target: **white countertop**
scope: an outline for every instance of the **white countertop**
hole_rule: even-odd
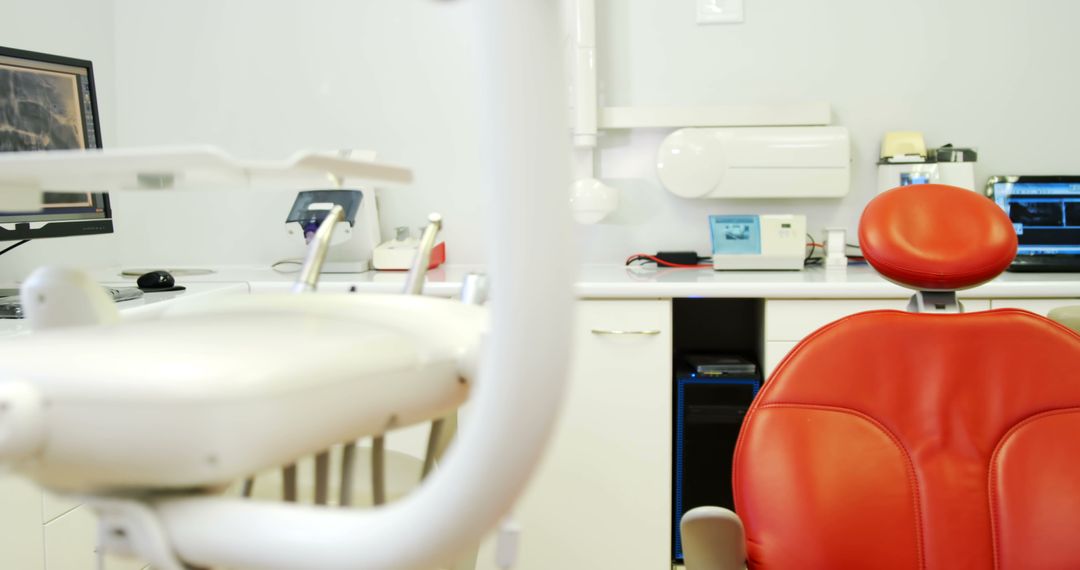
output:
[[[643,269],[612,265],[582,265],[575,287],[579,298],[667,298],[690,297],[808,298],[908,298],[911,292],[882,278],[868,266],[856,265],[840,271],[829,271],[819,267],[798,271],[715,271],[708,269]],[[960,293],[963,298],[1045,298],[1080,297],[1080,273],[1006,273],[987,284]],[[177,276],[177,284],[248,283],[252,292],[287,291],[296,277],[296,273],[284,273],[265,267],[219,267],[213,274],[198,276]],[[373,272],[357,274],[324,274],[318,288],[323,291],[347,291],[354,286],[361,292],[398,293],[403,289],[405,272]],[[469,273],[482,273],[484,268],[477,266],[447,265],[429,272],[425,294],[451,297],[458,293],[463,278]],[[101,282],[133,284],[135,278],[121,278],[117,269],[94,273]]]
[[[800,299],[908,298],[912,292],[883,279],[867,266],[857,265],[838,272],[817,267],[799,271],[755,271],[719,272],[708,269],[658,269],[631,268],[613,265],[582,265],[574,288],[579,298],[602,299],[648,299],[706,297]],[[190,299],[197,296],[236,293],[286,292],[297,275],[264,267],[216,267],[212,274],[192,276],[176,275],[176,282],[187,287],[184,292],[147,293],[139,299],[118,304],[121,311],[175,299]],[[961,298],[1080,298],[1080,274],[1064,273],[1043,274],[1025,273],[1007,273],[979,287],[961,292]],[[359,274],[326,274],[321,278],[319,291],[344,292],[354,288],[360,292],[401,293],[405,279],[405,272],[368,272]],[[429,272],[425,295],[456,296],[466,274],[484,272],[480,266],[447,265]],[[107,286],[134,286],[135,277],[123,277],[118,268],[92,272],[94,277]],[[25,332],[24,320],[0,319],[0,337]]]
[[[239,282],[207,282],[205,283],[181,283],[187,288],[183,291],[176,291],[152,293],[146,293],[140,298],[117,303],[117,307],[123,312],[128,310],[177,299],[191,299],[206,296],[225,294],[246,294],[250,292],[250,288],[247,283]],[[0,336],[9,336],[28,332],[28,328],[24,319],[0,319]],[[135,283],[121,281],[115,279],[111,281],[103,281],[103,285],[111,287],[132,287]]]

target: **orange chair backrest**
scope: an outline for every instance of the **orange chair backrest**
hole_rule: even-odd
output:
[[[745,523],[750,568],[775,569],[996,569],[1080,568],[1080,334],[1027,311],[1004,309],[966,314],[916,314],[897,311],[874,311],[845,318],[819,329],[795,348],[767,381],[745,419],[735,456],[733,479],[736,510]],[[888,278],[928,288],[945,289],[973,286],[998,274],[1011,259],[1009,238],[1000,216],[989,224],[998,240],[980,252],[962,244],[950,255],[948,241],[933,237],[939,245],[921,246],[918,235],[894,236],[902,245],[863,242],[864,253]],[[923,189],[959,217],[971,198],[987,199],[965,190],[930,185]],[[910,208],[919,188],[908,187],[906,198],[889,203],[888,208]],[[944,223],[939,212],[917,222],[922,232]],[[872,211],[877,199],[866,211],[879,216],[874,223],[894,223],[888,212]]]

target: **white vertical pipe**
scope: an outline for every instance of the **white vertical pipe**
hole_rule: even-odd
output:
[[[574,144],[578,147],[593,148],[597,145],[598,109],[596,51],[596,33],[595,0],[575,0],[574,60],[575,106]]]
[[[596,149],[598,142],[598,122],[599,102],[597,89],[598,73],[596,58],[596,0],[571,0],[573,4],[573,52],[574,110],[573,143],[576,148],[573,157],[576,181],[570,188],[571,206],[575,219],[580,223],[598,223],[616,209],[618,202],[618,191],[597,180]]]

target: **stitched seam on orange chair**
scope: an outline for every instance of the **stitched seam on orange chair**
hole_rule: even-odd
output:
[[[953,272],[920,270],[904,265],[889,262],[869,255],[866,260],[871,263],[877,262],[886,268],[893,270],[901,271],[921,277],[970,277],[976,275],[980,275],[987,271],[998,269],[1000,265],[1007,264],[1012,258],[1007,259],[1003,258],[1000,260],[960,272]]]
[[[850,319],[866,315],[881,314],[910,314],[903,311],[892,309],[883,309],[879,310],[868,311],[845,316],[837,320],[822,326],[812,333],[801,340],[796,345],[781,361],[773,371],[769,378],[775,377],[782,373],[794,355],[796,355],[804,345],[833,328]],[[771,390],[773,383],[767,381],[754,401],[762,400]]]
[[[811,409],[848,414],[860,418],[875,427],[889,438],[905,458],[909,485],[913,494],[913,505],[916,514],[915,521],[915,537],[920,568],[925,569],[926,565],[923,541],[923,534],[922,513],[918,480],[910,454],[906,448],[895,434],[876,418],[864,412],[851,408],[793,402],[776,402],[762,405],[763,409],[782,408]],[[738,444],[742,443],[741,436]]]
[[[769,378],[778,376],[787,366],[790,361],[800,350],[805,344],[844,322],[851,319],[864,317],[868,315],[891,314],[918,315],[923,313],[916,313],[895,309],[879,309],[848,315],[822,326],[796,344],[781,361],[773,371]],[[975,314],[986,315],[990,314],[999,315],[1007,313],[1030,316],[1046,323],[1050,323],[1060,330],[1068,331],[1073,336],[1080,334],[1057,322],[1027,310],[1023,309],[1006,307],[987,311],[979,311],[971,313],[961,313],[966,316]],[[763,399],[771,390],[773,382],[765,382],[755,401]],[[746,417],[753,412],[753,407]]]
[[[759,407],[758,403],[764,401],[775,384],[770,379],[776,377],[782,373],[792,359],[804,345],[847,320],[861,315],[872,314],[903,313],[903,311],[893,310],[876,310],[843,317],[821,327],[800,341],[781,361],[766,380],[763,387],[754,400],[743,421],[743,426],[749,425]],[[738,486],[738,477],[734,467],[739,463],[743,446],[745,430],[741,430],[736,442],[735,451],[733,455],[733,469],[732,482],[733,486]],[[734,506],[738,508],[737,495]]]
[[[995,569],[1000,568],[999,545],[1001,538],[999,534],[1000,530],[998,522],[999,518],[997,496],[995,492],[998,471],[996,467],[998,456],[1005,443],[1019,430],[1031,423],[1050,416],[1076,413],[1080,413],[1080,406],[1040,411],[1033,414],[1014,424],[998,441],[992,454],[987,468],[988,472],[988,499],[990,503],[992,538],[992,547]]]

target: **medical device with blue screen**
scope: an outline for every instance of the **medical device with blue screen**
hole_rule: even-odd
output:
[[[1018,253],[1009,271],[1080,271],[1080,176],[997,176],[989,178],[987,192],[1008,215],[1012,221],[1018,237]]]

